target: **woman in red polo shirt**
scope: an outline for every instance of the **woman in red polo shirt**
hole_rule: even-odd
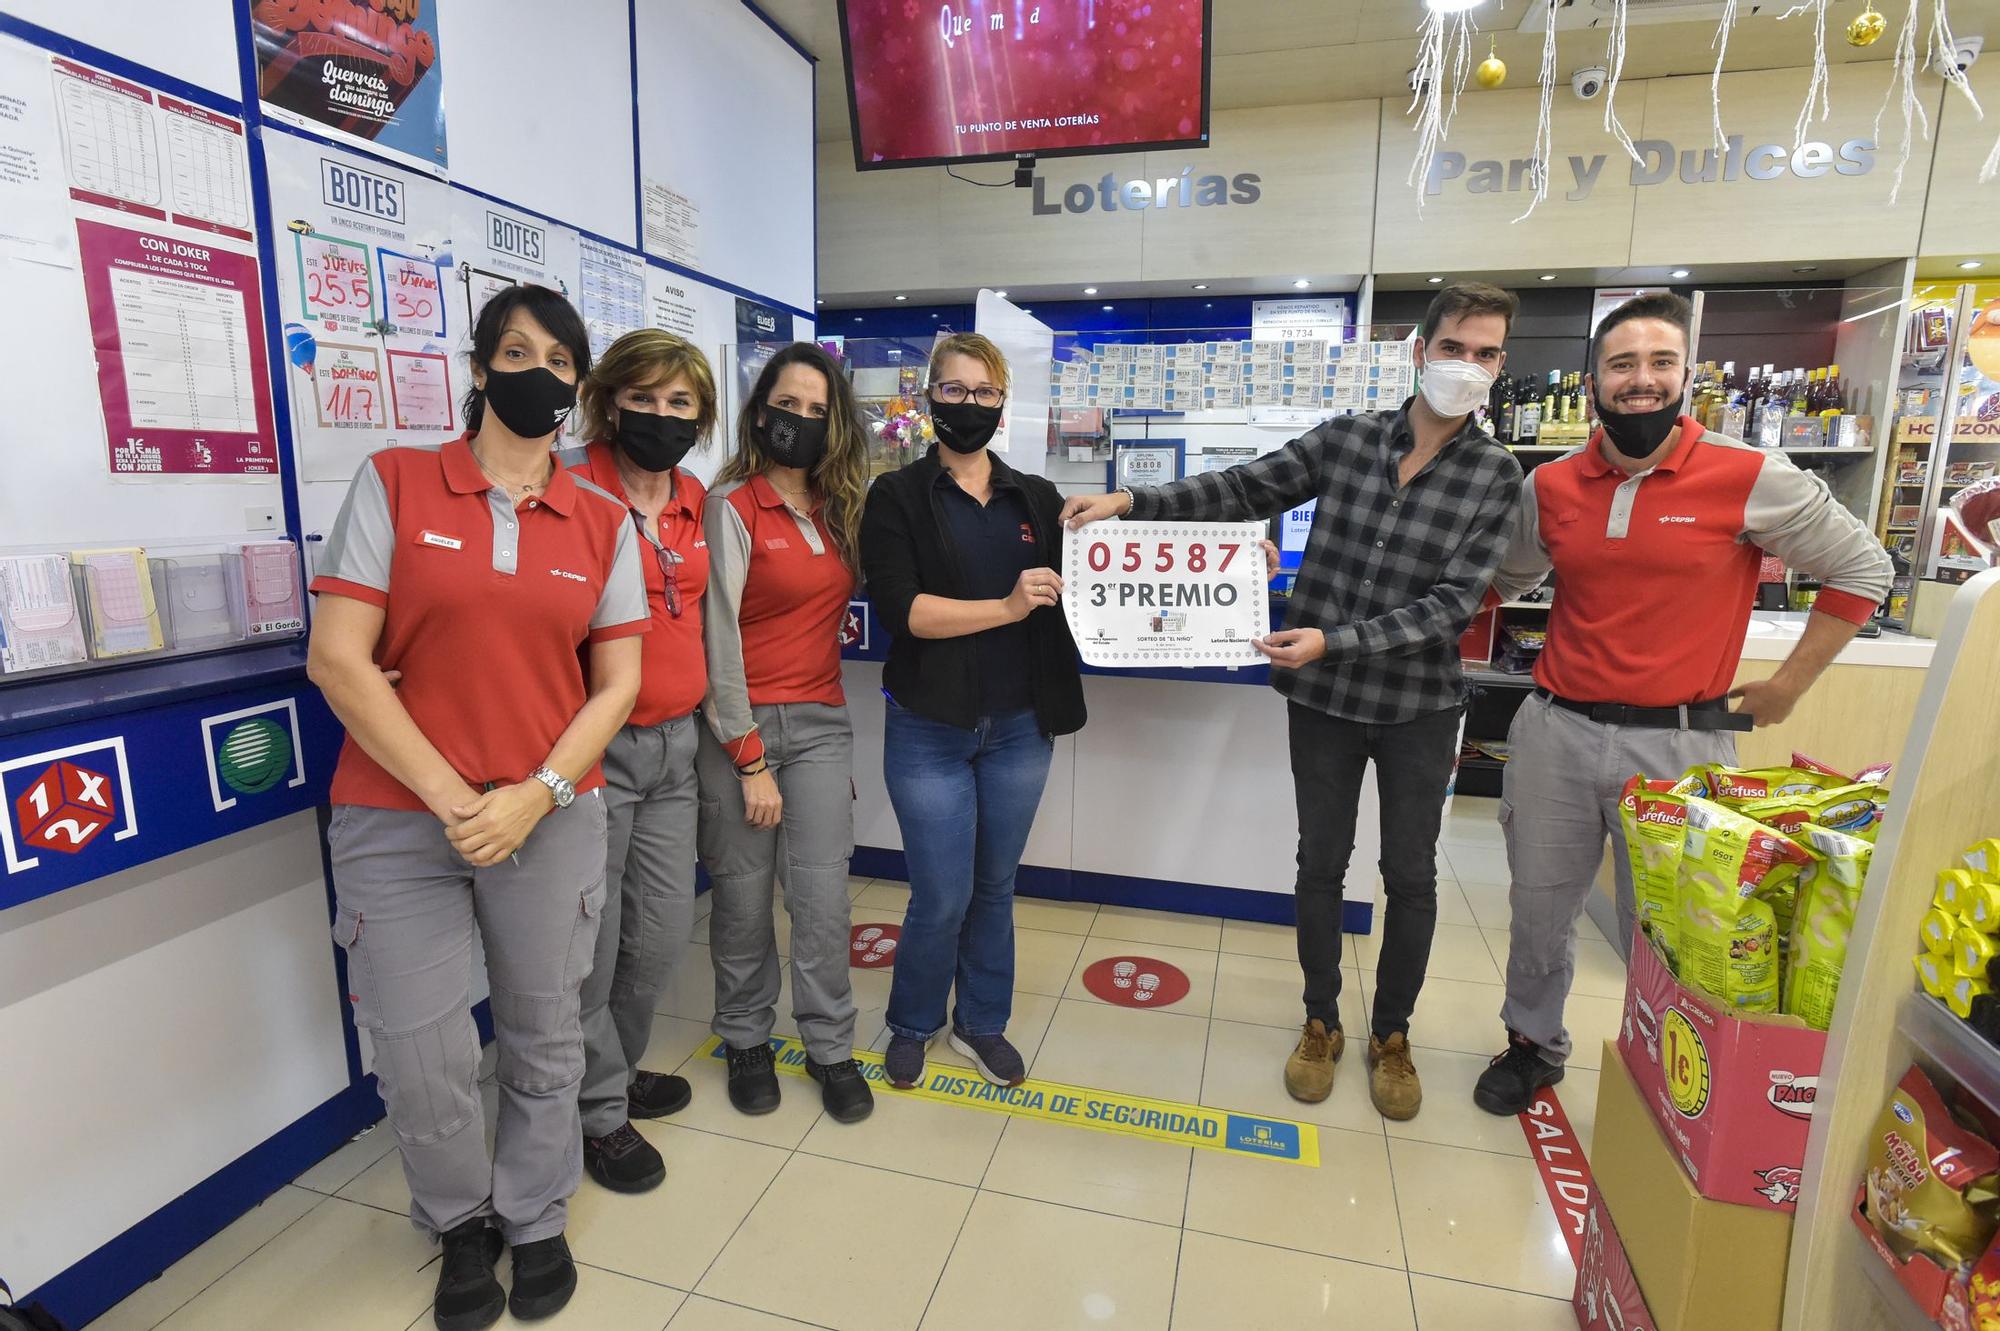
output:
[[[348,731],[332,784],[328,840],[338,900],[335,937],[344,949],[355,1023],[371,1035],[375,1073],[397,1135],[417,1228],[443,1241],[434,1320],[441,1331],[476,1331],[510,1308],[522,1319],[549,1315],[567,1304],[577,1277],[564,1237],[567,1201],[580,1177],[578,1086],[584,1063],[578,1004],[605,896],[605,807],[598,759],[631,710],[640,686],[640,634],[649,627],[634,527],[623,503],[557,465],[551,449],[590,363],[586,329],[570,303],[545,287],[513,286],[493,296],[475,322],[466,436],[437,448],[385,448],[362,465],[320,560],[308,672]],[[469,1010],[474,928],[484,947],[498,1055],[500,1107],[495,1148],[488,1156],[477,1084],[478,1041]],[[493,1269],[502,1240],[513,1247],[512,1296],[503,1293]]]
[[[641,329],[621,336],[596,363],[580,392],[582,436],[594,442],[562,454],[563,464],[626,504],[639,541],[652,629],[643,639],[639,701],[603,756],[608,817],[607,894],[593,969],[581,994],[586,1067],[580,1096],[585,1170],[615,1192],[640,1192],[657,1186],[666,1173],[661,1155],[629,1122],[671,1115],[689,1102],[690,1087],[680,1076],[641,1070],[659,994],[693,931],[698,798],[695,764],[698,707],[707,688],[700,613],[709,575],[702,521],[705,487],[678,463],[714,429],[718,397],[708,361],[693,344],[660,329]]]
[[[794,1014],[827,1112],[838,1121],[857,1121],[872,1110],[872,1096],[851,1056],[855,1014],[848,969],[850,914],[846,872],[853,845],[852,735],[841,684],[838,636],[855,582],[856,544],[866,483],[865,438],[848,383],[825,352],[808,342],[781,349],[761,370],[738,418],[736,452],[719,474],[704,519],[711,554],[710,611],[703,629],[710,675],[698,761],[702,801],[700,837],[715,896],[710,932],[716,987],[714,1031],[727,1045],[729,1098],[738,1111],[760,1115],[778,1107],[780,1094],[769,1043],[780,985],[773,915],[773,880],[782,880],[791,926],[790,955]]]

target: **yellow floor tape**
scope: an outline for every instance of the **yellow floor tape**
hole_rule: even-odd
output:
[[[929,1065],[919,1085],[903,1092],[888,1087],[880,1053],[857,1051],[853,1054],[865,1077],[885,1095],[904,1096],[1200,1148],[1318,1167],[1319,1157],[1316,1126],[1288,1120],[1030,1079],[1013,1088],[994,1086],[967,1067]],[[777,1037],[770,1040],[778,1072],[806,1078],[806,1048],[796,1037]],[[712,1036],[697,1053],[718,1059],[725,1058],[720,1038]]]

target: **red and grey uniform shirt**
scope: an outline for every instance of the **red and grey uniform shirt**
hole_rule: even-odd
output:
[[[706,693],[707,672],[702,639],[702,603],[709,580],[709,553],[702,522],[706,488],[686,470],[673,469],[673,496],[659,516],[657,541],[639,529],[637,511],[632,511],[633,527],[642,539],[638,549],[652,626],[642,641],[642,678],[637,702],[626,724],[653,727],[669,719],[687,716],[698,707]],[[560,461],[576,475],[594,484],[631,509],[610,444],[601,441],[562,452]],[[667,594],[668,569],[675,582],[680,614],[674,615]]]
[[[724,485],[710,492],[704,521],[710,549],[710,612],[703,628],[709,667],[709,693],[704,705],[711,729],[739,767],[753,763],[764,753],[751,710],[752,705],[796,703],[845,704],[840,671],[839,632],[856,583],[818,509],[808,518],[791,509],[762,475]]]
[[[517,783],[542,763],[589,696],[580,649],[586,644],[644,633],[649,623],[635,532],[624,505],[595,485],[556,466],[544,494],[515,503],[481,471],[466,436],[438,447],[385,448],[362,464],[318,563],[311,591],[352,598],[383,609],[385,618],[375,657],[379,667],[403,672],[396,693],[418,728],[469,785]],[[331,802],[416,811],[426,806],[348,736],[332,782]],[[581,791],[603,784],[595,764],[576,785]]]
[[[1629,475],[1605,460],[1599,432],[1587,444],[1531,471],[1524,486],[1512,541],[1493,587],[1501,600],[1521,594],[1553,571],[1555,588],[1547,641],[1534,669],[1535,682],[1555,695],[1578,701],[1663,708],[1721,697],[1732,687],[1744,643],[1764,551],[1823,581],[1815,608],[1857,624],[1865,622],[1889,589],[1892,570],[1888,555],[1862,522],[1836,500],[1823,482],[1779,453],[1750,447],[1681,417],[1678,446],[1646,472]]]

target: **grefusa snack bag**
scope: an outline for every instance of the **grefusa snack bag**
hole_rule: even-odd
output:
[[[1800,828],[1808,822],[1873,842],[1882,820],[1888,798],[1887,788],[1871,783],[1852,783],[1811,791],[1795,791],[1767,798],[1746,801],[1733,805],[1745,814],[1788,835],[1797,836]]]
[[[1799,1016],[1815,1029],[1828,1030],[1849,945],[1855,913],[1873,849],[1871,841],[1809,823],[1800,828],[1804,843],[1820,857],[1802,870],[1787,961],[1783,1010]]]
[[[1650,781],[1638,773],[1627,782],[1620,797],[1621,824],[1634,887],[1637,918],[1641,929],[1658,944],[1671,971],[1678,973],[1677,877],[1686,825],[1686,800],[1673,781]]]
[[[1776,1012],[1779,1006],[1781,970],[1780,944],[1790,930],[1796,879],[1814,855],[1795,841],[1713,801],[1690,796],[1686,800],[1687,822],[1677,881],[1679,904],[1680,977],[1741,1011]]]

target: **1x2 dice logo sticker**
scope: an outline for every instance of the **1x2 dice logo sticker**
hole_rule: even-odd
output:
[[[27,846],[72,854],[80,851],[117,818],[117,808],[110,778],[62,759],[45,768],[14,802],[22,840]]]

